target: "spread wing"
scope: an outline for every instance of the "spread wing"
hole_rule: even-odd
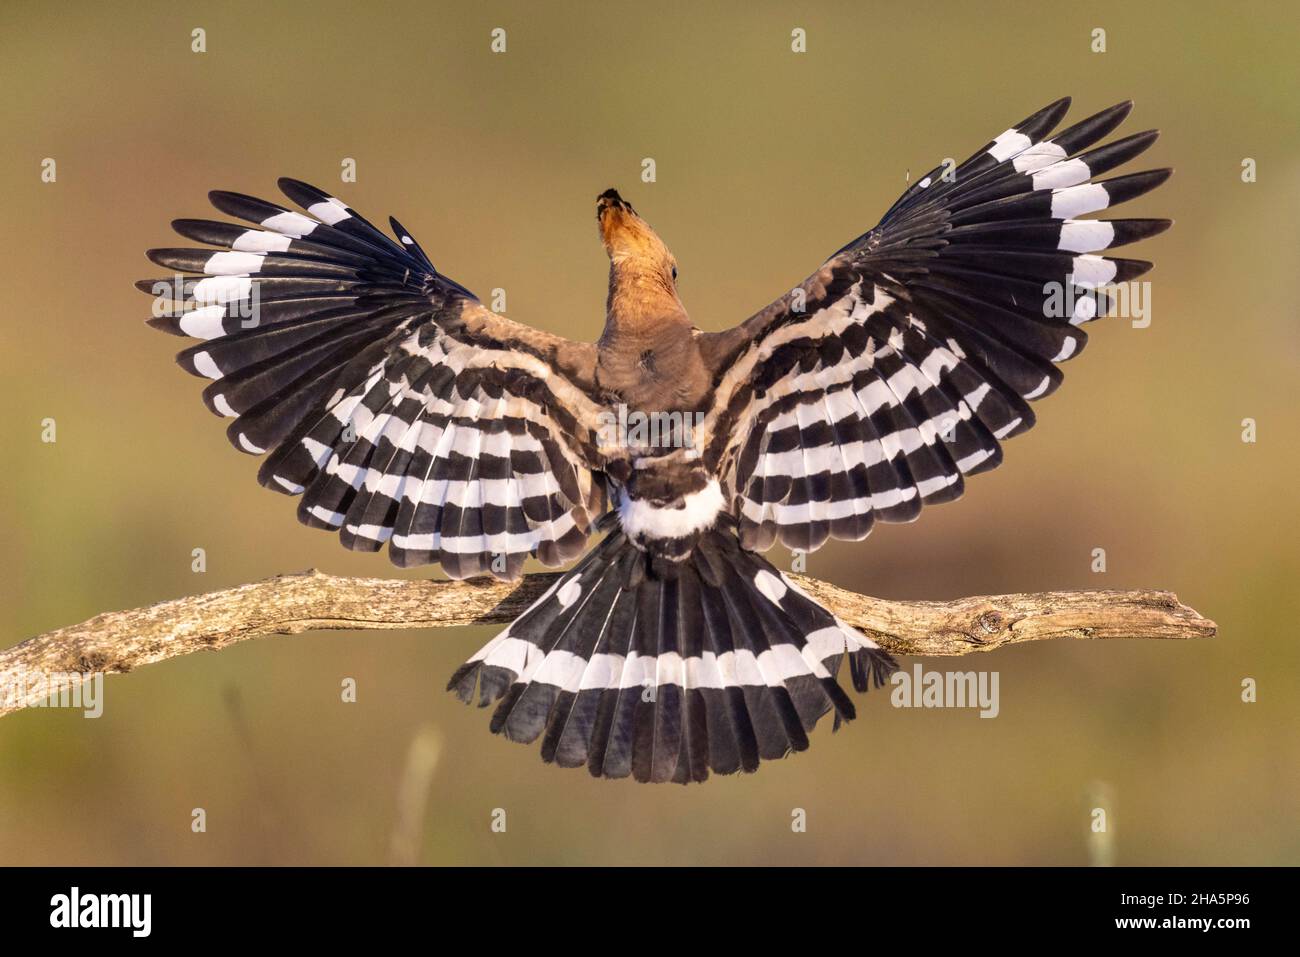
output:
[[[1095,254],[1164,231],[1169,220],[1081,220],[1077,217],[1118,204],[1155,188],[1173,172],[1163,169],[1094,182],[1090,181],[1144,151],[1159,134],[1145,131],[1090,150],[1122,122],[1132,103],[1119,104],[1046,140],[1069,106],[1063,98],[1008,130],[956,168],[939,167],[910,187],[875,228],[840,250],[810,278],[735,329],[701,337],[701,344],[716,373],[714,399],[700,432],[707,464],[719,472],[747,548],[763,550],[778,539],[789,548],[816,549],[830,537],[857,541],[868,534],[874,521],[905,522],[916,518],[923,504],[953,500],[962,493],[965,476],[993,468],[1001,461],[1000,441],[1029,429],[1035,420],[1028,403],[1052,393],[1063,378],[1056,365],[1080,353],[1087,339],[1079,325],[1113,311],[1115,298],[1100,287],[1128,281],[1150,269],[1150,263]]]
[[[336,530],[347,547],[375,552],[387,542],[391,561],[402,566],[438,562],[455,579],[488,572],[502,578],[516,578],[530,553],[550,565],[562,564],[581,552],[593,521],[604,509],[604,483],[592,473],[600,468],[598,403],[593,385],[595,349],[523,326],[487,310],[467,289],[441,275],[406,231],[393,220],[397,243],[328,193],[294,180],[282,179],[279,186],[306,214],[239,194],[216,191],[209,196],[219,211],[257,225],[179,219],[172,225],[182,236],[219,249],[155,249],[148,258],[179,275],[136,284],[157,297],[153,327],[203,340],[177,355],[182,368],[213,381],[202,393],[209,410],[234,419],[227,432],[236,449],[265,456],[258,477],[262,485],[300,498],[297,516],[308,526]]]

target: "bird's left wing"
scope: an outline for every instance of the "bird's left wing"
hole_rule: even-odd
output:
[[[1113,301],[1100,287],[1133,279],[1151,267],[1148,262],[1095,255],[1167,229],[1168,220],[1081,220],[1077,217],[1136,197],[1165,181],[1170,169],[1089,182],[1145,150],[1158,134],[1142,132],[1090,150],[1129,114],[1130,102],[1110,108],[1046,139],[1070,104],[1063,98],[1004,132],[964,163],[935,169],[905,192],[876,227],[839,251],[814,275],[737,328],[699,338],[706,359],[715,371],[713,401],[696,436],[707,465],[720,476],[745,547],[762,551],[779,539],[788,547],[812,551],[832,537],[853,540],[866,536],[875,521],[910,522],[924,505],[959,497],[965,476],[992,468],[1001,461],[1001,440],[1027,430],[1035,420],[1028,403],[1051,393],[1063,378],[1055,365],[1079,353],[1087,339],[1079,324],[1112,311]]]
[[[236,193],[210,193],[215,207],[258,228],[203,220],[176,220],[179,234],[220,249],[154,249],[147,254],[154,263],[177,271],[176,277],[136,283],[157,298],[153,327],[204,340],[177,355],[182,368],[214,381],[203,392],[209,410],[234,419],[227,432],[233,445],[250,454],[267,454],[258,475],[263,486],[301,497],[297,517],[308,526],[337,530],[346,547],[374,551],[388,543],[390,559],[401,566],[438,562],[454,578],[489,572],[501,578],[516,578],[530,553],[555,566],[578,555],[594,521],[604,509],[599,400],[594,385],[594,348],[515,323],[486,309],[467,289],[439,274],[422,250],[394,219],[395,242],[340,201],[305,183],[282,178],[280,187],[306,214]]]

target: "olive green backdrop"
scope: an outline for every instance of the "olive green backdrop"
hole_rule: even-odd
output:
[[[811,555],[808,572],[872,594],[910,599],[1063,588],[1167,587],[1222,626],[1210,643],[1050,643],[926,665],[999,671],[1001,715],[892,709],[886,693],[860,698],[860,719],[834,736],[824,724],[809,751],[745,776],[684,788],[591,780],[487,732],[487,715],[442,692],[447,677],[493,630],[331,633],[253,642],[107,679],[104,717],[37,710],[0,718],[0,863],[382,863],[390,860],[401,782],[417,737],[439,751],[415,836],[401,853],[425,863],[1088,863],[1088,812],[1100,799],[1109,810],[1114,859],[1125,864],[1300,863],[1296,507],[1296,220],[1300,182],[1295,16],[1290,4],[736,4],[514,4],[142,3],[125,5],[7,2],[0,11],[3,324],[0,501],[0,646],[90,616],[314,566],[339,574],[418,577],[296,524],[292,503],[255,485],[256,460],[236,453],[172,356],[181,344],[144,326],[150,303],[130,282],[157,273],[142,250],[175,244],[170,218],[207,215],[206,190],[222,188],[275,197],[275,177],[288,174],[332,188],[373,221],[396,213],[446,272],[475,290],[507,289],[510,316],[572,337],[595,338],[602,324],[606,262],[595,233],[593,198],[614,185],[657,227],[682,263],[682,296],[700,326],[714,331],[744,319],[874,222],[913,177],[950,155],[960,160],[1015,121],[1068,92],[1077,119],[1127,97],[1138,102],[1124,133],[1159,126],[1165,135],[1130,171],[1172,164],[1176,177],[1117,215],[1174,217],[1176,227],[1131,254],[1155,260],[1151,327],[1101,323],[1058,394],[1038,406],[1039,427],[1009,444],[1002,469],[972,481],[963,500]],[[507,53],[489,51],[492,28],[507,30]],[[1258,681],[1258,703],[1241,703],[1242,679]],[[338,182],[345,157],[356,159],[358,182]],[[1258,161],[1258,183],[1241,182],[1243,158]],[[790,52],[793,28],[807,30],[807,53]],[[207,810],[207,833],[190,832],[193,808]],[[193,548],[207,549],[207,573],[191,572]],[[1258,442],[1242,443],[1242,419],[1258,421]],[[643,158],[657,161],[657,183],[640,182]],[[40,442],[44,418],[57,420],[57,443]],[[357,703],[339,700],[346,677],[358,681]],[[57,160],[57,183],[40,181],[44,158]],[[1107,30],[1107,53],[1090,51],[1095,27]],[[202,27],[208,52],[191,53],[191,30]],[[1108,571],[1091,572],[1096,547],[1107,549]],[[807,811],[807,833],[791,831],[794,808]],[[495,808],[506,810],[506,833],[489,828]]]

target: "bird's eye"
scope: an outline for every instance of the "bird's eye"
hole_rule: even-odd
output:
[[[671,272],[673,280],[676,281],[678,274],[678,270],[676,266],[673,266]]]

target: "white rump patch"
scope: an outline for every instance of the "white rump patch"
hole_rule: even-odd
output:
[[[618,511],[621,526],[630,538],[635,540],[643,536],[659,539],[684,537],[711,526],[725,504],[719,484],[714,478],[702,490],[683,496],[683,505],[678,508],[656,506],[644,500],[633,499],[628,496],[625,489],[620,489]]]

